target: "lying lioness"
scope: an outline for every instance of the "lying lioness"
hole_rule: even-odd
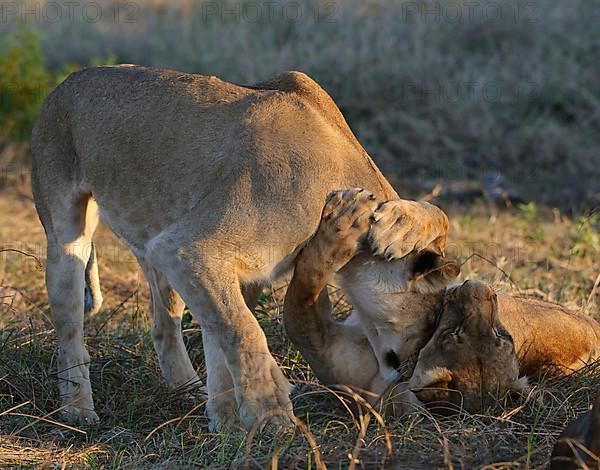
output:
[[[362,187],[387,204],[380,211],[381,222],[373,235],[378,254],[396,258],[428,245],[443,247],[448,227],[447,217],[429,203],[402,201],[353,135],[331,97],[306,75],[290,71],[253,86],[238,86],[212,77],[132,66],[90,68],[71,75],[46,98],[32,136],[32,185],[36,207],[48,240],[46,284],[59,347],[57,361],[62,410],[66,418],[77,423],[96,423],[89,372],[90,358],[84,344],[83,327],[85,303],[93,313],[101,306],[97,268],[90,242],[100,217],[130,247],[151,286],[154,343],[163,375],[171,388],[196,384],[200,381],[184,347],[180,325],[185,302],[202,325],[211,429],[220,428],[235,413],[248,428],[261,416],[276,416],[285,421],[291,418],[290,386],[269,351],[264,333],[247,305],[254,301],[262,284],[290,270],[296,256],[318,226],[325,196],[334,189]]]
[[[373,211],[373,227],[368,224],[369,206],[365,207],[365,200],[345,198],[347,191],[330,195],[319,228],[297,258],[294,274],[285,299],[284,324],[287,333],[300,350],[318,378],[328,384],[344,384],[371,392],[370,396],[378,397],[393,383],[403,379],[407,386],[401,387],[394,408],[399,412],[416,403],[459,406],[472,411],[479,410],[488,398],[511,389],[522,389],[524,382],[518,379],[519,374],[562,373],[577,370],[598,358],[600,351],[600,325],[591,319],[571,313],[555,305],[496,294],[491,287],[476,281],[466,281],[461,285],[443,288],[460,273],[456,263],[445,260],[436,252],[412,253],[398,260],[389,261],[372,256],[372,234],[376,232],[377,211]],[[344,322],[337,322],[332,319],[326,286],[337,273],[355,310]],[[369,318],[368,325],[361,318]]]

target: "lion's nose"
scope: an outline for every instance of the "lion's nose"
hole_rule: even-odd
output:
[[[447,386],[436,386],[435,384],[431,386],[418,389],[411,390],[424,405],[428,405],[436,403],[441,403],[445,400],[443,398],[448,392]]]
[[[460,393],[454,390],[450,389],[444,384],[432,384],[432,385],[424,388],[412,390],[420,402],[423,403],[430,412],[440,415],[450,415],[459,411],[461,407]]]

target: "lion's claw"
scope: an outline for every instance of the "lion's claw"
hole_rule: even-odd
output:
[[[374,255],[383,257],[388,261],[401,258],[413,251],[421,251],[425,249],[430,249],[443,255],[449,225],[447,215],[435,206],[426,202],[403,200],[387,201],[377,209],[369,233],[368,241]]]
[[[327,196],[326,203],[322,213],[321,222],[316,233],[309,243],[309,247],[317,249],[319,258],[327,262],[334,273],[344,265],[356,254],[367,235],[377,207],[376,196],[360,187],[344,190],[334,191]]]

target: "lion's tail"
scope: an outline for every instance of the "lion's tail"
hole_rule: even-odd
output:
[[[84,307],[85,314],[93,315],[98,312],[102,304],[103,300],[102,294],[100,288],[100,284],[98,272],[98,266],[96,252],[94,244],[92,243],[90,256],[85,269],[85,284]]]

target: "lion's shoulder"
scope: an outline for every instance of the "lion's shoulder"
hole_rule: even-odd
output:
[[[349,138],[354,142],[355,138],[340,110],[332,98],[318,83],[305,73],[297,71],[285,71],[267,80],[248,87],[257,90],[270,90],[277,91],[292,95],[313,108],[326,120],[336,125]]]

